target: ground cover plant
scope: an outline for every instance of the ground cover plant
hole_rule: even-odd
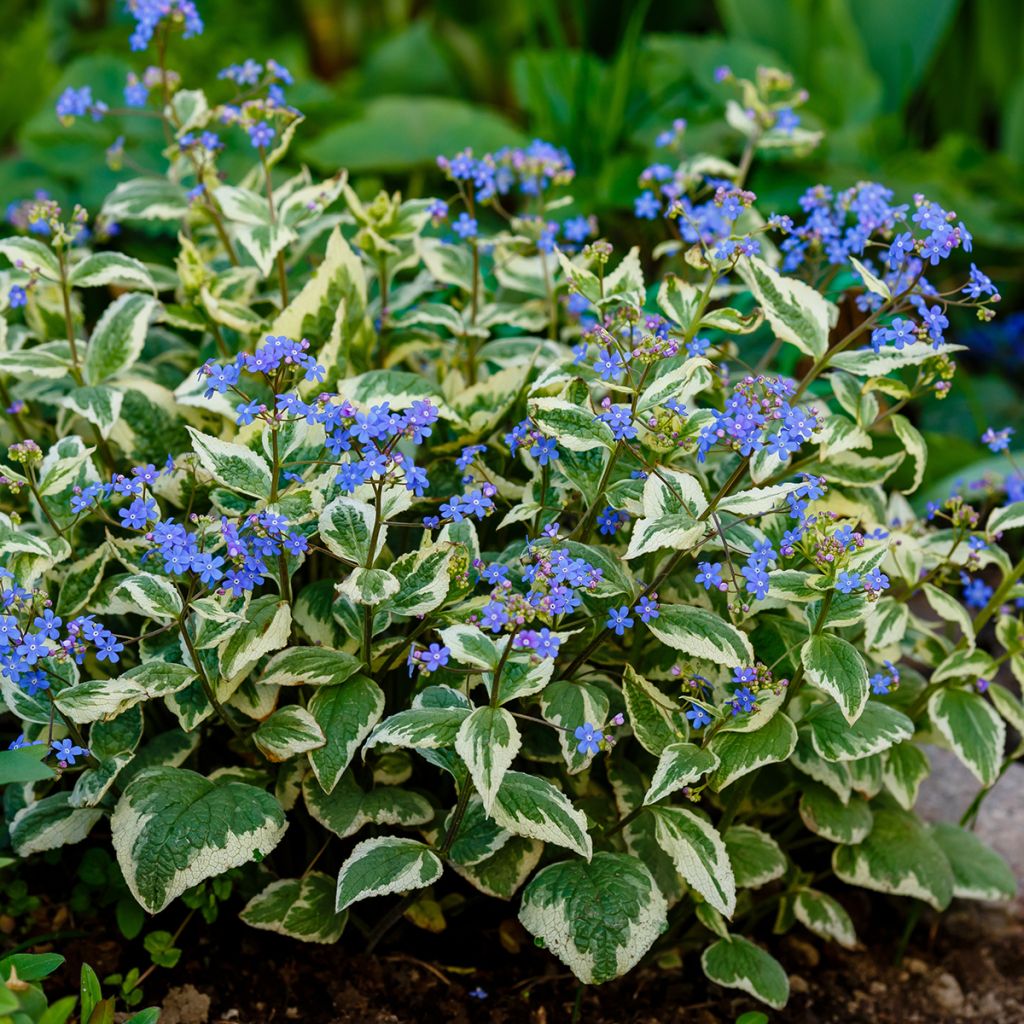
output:
[[[1015,756],[1006,729],[1024,730],[1024,708],[996,673],[1024,674],[1024,561],[1009,554],[1024,520],[1024,479],[1013,463],[1011,431],[994,424],[983,440],[1008,466],[980,497],[913,505],[929,452],[908,414],[916,398],[955,387],[947,312],[962,306],[990,320],[998,290],[970,259],[971,233],[953,211],[868,181],[807,191],[798,218],[762,211],[745,183],[754,159],[777,150],[811,151],[820,138],[799,121],[804,94],[784,72],[716,73],[736,94],[724,113],[736,145],[720,155],[690,151],[683,120],[664,127],[661,160],[642,172],[634,212],[665,229],[655,252],[613,251],[595,218],[564,213],[574,172],[570,154],[551,143],[438,157],[450,188],[436,200],[362,195],[341,169],[327,180],[275,174],[303,120],[288,100],[289,70],[271,60],[226,67],[205,92],[179,80],[172,53],[204,28],[189,0],[133,5],[140,66],[119,97],[70,88],[56,104],[61,121],[142,116],[160,121],[168,169],[119,184],[95,215],[36,198],[12,212],[20,231],[0,240],[5,430],[0,678],[13,743],[0,759],[9,846],[22,859],[110,835],[128,930],[182,900],[174,925],[243,893],[242,921],[308,942],[376,944],[403,917],[434,927],[460,892],[516,902],[523,927],[589,985],[625,974],[653,949],[698,955],[707,978],[781,1008],[789,995],[786,970],[751,937],[763,917],[850,947],[858,940],[839,896],[854,885],[944,910],[954,898],[1010,898],[1013,874],[968,828],[980,802]],[[912,808],[928,767],[923,741],[947,743],[979,780],[979,797],[961,825],[923,825]],[[126,252],[149,233],[178,235],[174,264],[146,262]],[[173,959],[180,928],[146,936],[155,964]],[[106,159],[131,167],[131,151],[116,143]],[[139,972],[121,987],[138,998]]]

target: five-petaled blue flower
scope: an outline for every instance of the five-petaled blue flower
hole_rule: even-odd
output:
[[[577,749],[579,753],[587,755],[598,753],[602,741],[604,737],[603,731],[588,721],[577,727],[574,734],[578,742]]]
[[[628,606],[624,605],[617,609],[610,609],[608,613],[608,619],[605,627],[613,630],[617,635],[622,636],[627,628],[631,628],[634,624],[634,620],[629,615],[630,610]]]

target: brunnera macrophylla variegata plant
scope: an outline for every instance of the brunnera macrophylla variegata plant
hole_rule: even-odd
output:
[[[371,947],[405,913],[437,922],[437,900],[453,891],[518,902],[521,924],[587,984],[621,976],[654,948],[699,953],[707,977],[781,1007],[789,994],[785,969],[744,933],[763,915],[853,948],[855,929],[837,894],[854,885],[945,909],[954,897],[996,899],[1014,894],[1013,875],[965,826],[922,824],[913,805],[929,766],[921,742],[946,743],[980,782],[979,801],[1010,761],[1005,726],[1024,732],[1024,707],[995,677],[1003,664],[1024,677],[1023,561],[1012,562],[1003,539],[1024,524],[1024,477],[1013,471],[972,503],[957,495],[918,514],[908,498],[924,479],[927,446],[905,413],[916,397],[952,386],[949,307],[972,307],[986,319],[999,295],[981,269],[959,267],[972,238],[958,218],[921,195],[903,202],[879,183],[807,192],[799,216],[762,215],[745,181],[755,157],[814,147],[796,112],[804,97],[776,70],[742,81],[723,69],[737,154],[689,154],[682,121],[658,138],[665,157],[642,174],[635,214],[665,226],[652,280],[637,249],[613,252],[593,218],[566,210],[572,160],[552,144],[441,158],[446,199],[360,198],[345,179],[275,174],[302,119],[284,96],[290,75],[273,61],[226,68],[210,92],[184,88],[166,61],[172,39],[202,30],[191,3],[137,4],[134,45],[158,62],[128,81],[124,102],[163,122],[168,168],[120,183],[94,221],[40,197],[13,211],[18,231],[4,239],[2,395],[10,444],[4,466],[2,684],[13,751],[1,754],[9,842],[21,857],[109,834],[130,893],[153,914],[201,882],[247,864],[247,924],[326,944],[357,928]],[[113,248],[118,226],[179,239],[173,262],[147,263]],[[60,97],[61,118],[123,116],[85,87]],[[1008,450],[1006,430],[985,439]]]

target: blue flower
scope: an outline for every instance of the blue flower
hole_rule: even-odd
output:
[[[635,216],[642,219],[655,219],[661,214],[661,204],[653,192],[649,190],[645,190],[634,200],[634,208]]]
[[[689,721],[692,728],[698,730],[711,723],[712,719],[709,713],[702,707],[695,705],[685,712],[685,716]]]
[[[655,594],[652,597],[644,596],[640,598],[639,603],[634,607],[634,612],[639,615],[641,619],[645,624],[660,616],[659,605]]]
[[[838,573],[836,581],[836,589],[843,594],[848,594],[856,590],[860,587],[860,577],[858,573],[853,573],[842,571]]]
[[[890,585],[890,579],[876,567],[866,573],[862,579],[862,583],[865,590],[874,593],[880,592],[888,589]]]
[[[491,632],[496,634],[500,632],[510,619],[508,612],[502,604],[496,601],[492,601],[483,607],[481,614],[481,624],[492,631]]]
[[[986,444],[990,451],[997,453],[1008,450],[1011,438],[1015,431],[1013,427],[1007,427],[997,431],[990,426],[981,437],[982,443]]]
[[[592,755],[599,752],[601,743],[604,737],[602,729],[596,728],[591,722],[587,722],[577,727],[574,734],[578,741],[577,752],[586,755]]]
[[[448,664],[451,652],[449,648],[432,642],[428,649],[419,652],[418,657],[422,671],[428,673],[434,672]]]
[[[722,579],[722,563],[713,563],[705,562],[698,563],[698,573],[695,578],[695,582],[699,584],[703,584],[706,590],[716,589],[721,590],[725,589],[726,585]]]
[[[476,239],[478,232],[478,221],[465,212],[462,212],[454,222],[452,228],[458,236],[464,240]]]
[[[734,691],[731,707],[733,717],[741,713],[748,713],[754,710],[756,703],[756,697],[748,687],[744,686]]]
[[[634,620],[629,615],[630,610],[628,606],[624,605],[617,609],[610,609],[608,613],[608,618],[606,624],[606,628],[614,630],[617,635],[622,636],[627,628],[631,628],[634,624]]]
[[[275,137],[275,130],[271,125],[265,122],[259,122],[248,127],[248,133],[251,143],[254,148],[264,148],[270,145]]]
[[[530,453],[542,467],[548,465],[551,461],[557,460],[560,456],[555,439],[543,437],[538,437],[530,449]]]
[[[27,294],[25,288],[19,285],[14,285],[9,289],[8,296],[8,301],[11,308],[17,308],[25,306],[27,302]]]
[[[619,381],[625,373],[625,362],[619,353],[613,353],[607,348],[601,350],[594,362],[594,368],[600,375],[602,380],[610,380]]]
[[[51,741],[51,747],[55,752],[58,761],[62,765],[72,765],[76,763],[76,758],[84,755],[88,755],[88,750],[79,746],[69,739],[66,738],[59,741]]]

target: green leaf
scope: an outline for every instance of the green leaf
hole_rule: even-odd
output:
[[[42,762],[49,752],[50,748],[46,743],[39,743],[12,750],[0,750],[0,787],[16,783],[33,782],[54,778],[54,771]]]
[[[233,632],[220,649],[220,677],[215,683],[219,700],[226,701],[259,660],[266,655],[282,648],[287,644],[291,629],[291,610],[289,604],[280,600],[276,595],[265,595],[251,601],[245,614],[246,621],[240,628]]]
[[[311,712],[297,705],[289,705],[276,711],[260,724],[253,735],[254,744],[268,760],[275,763],[285,761],[294,756],[325,746],[327,741],[324,732]]]
[[[992,901],[1013,899],[1017,893],[1017,882],[1013,872],[1004,859],[973,833],[952,823],[940,822],[930,825],[930,833],[949,861],[953,874],[953,894],[956,898]]]
[[[659,616],[648,624],[650,631],[663,643],[692,657],[710,661],[730,668],[752,663],[755,658],[747,635],[725,621],[715,613],[696,606],[661,604]]]
[[[171,581],[166,578],[156,576],[150,573],[138,573],[122,579],[112,593],[128,602],[136,614],[159,620],[175,620],[181,615],[182,607],[180,595]]]
[[[410,839],[386,836],[361,841],[353,850],[340,869],[337,885],[335,907],[340,912],[356,902],[368,898],[424,888],[439,880],[443,872],[443,865],[439,857],[423,843]]]
[[[876,602],[865,620],[865,634],[864,638],[865,648],[870,651],[878,651],[902,642],[909,623],[909,610],[906,603],[887,597]]]
[[[352,760],[356,751],[379,721],[384,710],[385,700],[383,692],[373,680],[363,675],[357,675],[341,683],[321,686],[313,694],[308,703],[308,709],[326,738],[326,745],[307,754],[317,780],[326,792],[330,793]]]
[[[496,822],[512,834],[563,846],[589,859],[592,853],[592,843],[585,816],[576,810],[565,795],[544,779],[516,771],[508,771],[502,780],[491,813]]]
[[[944,910],[953,898],[954,877],[948,859],[929,832],[913,814],[896,808],[877,808],[874,813],[874,820],[871,834],[861,844],[837,846],[833,851],[832,864],[836,875],[846,883],[877,891],[921,899],[937,910]]]
[[[360,105],[359,118],[335,125],[302,149],[302,156],[314,166],[328,173],[334,173],[340,165],[351,171],[405,171],[415,166],[434,167],[438,153],[454,153],[468,146],[481,154],[505,146],[524,144],[528,141],[513,124],[492,110],[454,98],[422,95],[386,95],[375,97]]]
[[[746,282],[763,309],[776,337],[797,347],[803,353],[818,360],[828,348],[829,334],[837,319],[839,310],[816,290],[803,282],[782,276],[760,259],[752,257],[740,260],[736,270]]]
[[[706,948],[702,954],[701,962],[705,975],[712,981],[723,986],[742,990],[775,1009],[783,1009],[789,997],[789,979],[780,964],[767,952],[743,937],[732,935],[727,938],[720,939]]]
[[[115,300],[104,312],[91,335],[84,359],[84,374],[87,384],[99,384],[123,373],[134,365],[142,351],[146,338],[150,320],[158,304],[154,298],[140,293],[127,293]]]
[[[745,775],[767,764],[786,761],[792,753],[797,743],[797,729],[786,715],[777,713],[761,727],[752,732],[721,732],[710,741],[710,749],[718,758],[720,763],[710,776],[708,782],[712,789],[720,791]]]
[[[787,495],[794,492],[803,485],[799,483],[789,483],[762,487],[757,487],[738,492],[722,500],[717,507],[718,512],[729,512],[741,517],[760,515],[785,507],[785,500]]]
[[[869,270],[862,262],[851,256],[850,261],[852,265],[862,280],[868,291],[872,293],[880,296],[884,299],[888,300],[892,298],[892,294],[888,285]]]
[[[758,888],[783,876],[788,866],[787,858],[775,840],[765,832],[747,825],[733,825],[725,833],[723,838],[735,878],[736,888]]]
[[[918,489],[923,481],[927,464],[928,452],[927,444],[923,436],[910,422],[907,418],[901,415],[892,415],[890,419],[894,432],[913,461],[914,465],[914,472],[910,486],[900,492],[908,495]]]
[[[824,633],[810,637],[801,649],[801,660],[810,683],[833,697],[848,722],[852,725],[860,716],[868,699],[870,690],[867,667],[862,656],[849,642],[834,634]]]
[[[82,288],[115,285],[122,288],[142,287],[152,292],[156,290],[152,276],[143,263],[138,260],[119,252],[106,251],[89,254],[73,268],[69,276],[70,286]]]
[[[958,599],[930,583],[925,583],[921,590],[932,610],[936,612],[941,618],[958,626],[960,635],[969,651],[975,647],[975,639],[972,619],[966,608],[962,605]]]
[[[664,277],[659,287],[657,297],[658,305],[666,317],[676,323],[686,332],[690,329],[696,317],[699,304],[700,294],[696,286],[685,281],[674,274],[668,273]]]
[[[303,941],[332,945],[339,940],[347,921],[347,913],[335,911],[335,882],[328,875],[313,871],[298,879],[281,879],[273,882],[249,901],[239,915],[241,920],[253,927],[270,931]]]
[[[155,768],[137,775],[124,791],[114,811],[111,826],[114,847],[121,870],[134,897],[150,913],[158,913],[177,896],[203,880],[269,854],[279,842],[287,826],[282,808],[271,795],[249,784],[231,781],[217,784],[196,773],[178,768]]]
[[[836,762],[854,761],[883,751],[897,743],[910,739],[914,732],[913,722],[896,709],[876,700],[869,700],[857,721],[852,724],[848,723],[837,705],[831,704],[817,708],[807,720],[811,741],[816,753],[827,761]]]
[[[85,838],[102,815],[102,811],[90,808],[77,808],[70,804],[70,791],[63,791],[31,803],[17,811],[10,823],[10,837],[11,845],[18,856],[23,857],[80,842]]]
[[[673,711],[672,703],[657,687],[636,673],[631,664],[627,664],[623,675],[622,688],[630,724],[639,743],[650,753],[659,757],[668,746],[677,742],[681,737],[679,727],[681,716]]]
[[[470,798],[449,852],[449,858],[464,866],[474,866],[490,858],[512,839],[512,835],[498,825],[488,814],[480,797],[474,793]],[[446,835],[454,823],[455,811],[454,807],[445,819],[443,828]]]
[[[503,778],[514,760],[521,743],[519,732],[512,714],[503,708],[482,707],[476,709],[463,721],[455,738],[455,750],[465,762],[475,785],[482,799],[485,810],[490,814]]]
[[[454,746],[456,737],[464,721],[471,714],[467,707],[414,707],[390,716],[374,728],[365,743],[366,752],[379,744],[384,744],[415,749],[437,749]]]
[[[112,679],[87,681],[64,688],[54,698],[54,703],[60,711],[73,721],[80,724],[113,719],[134,706],[148,700],[168,697],[186,688],[196,677],[195,670],[181,665],[154,660],[143,663]]]
[[[501,652],[497,644],[478,627],[459,624],[440,630],[443,644],[449,648],[454,659],[463,664],[483,668],[494,669],[500,660]],[[509,641],[503,640],[503,644]]]
[[[672,743],[661,750],[658,763],[643,801],[645,805],[650,805],[695,782],[703,775],[712,771],[720,765],[717,755],[710,749],[699,747],[692,743]]]
[[[645,813],[653,816],[659,845],[670,857],[678,873],[717,910],[728,918],[733,914],[736,902],[736,882],[726,845],[713,825],[698,813],[682,808],[660,805],[646,809]]]
[[[363,665],[360,659],[348,653],[324,647],[290,647],[275,654],[267,663],[259,680],[260,685],[287,686],[310,685],[314,686],[335,685],[341,684],[357,673]]]
[[[226,487],[257,498],[268,498],[271,491],[271,471],[265,460],[259,454],[244,446],[205,434],[190,426],[186,427],[192,439],[192,446],[202,466],[219,483]]]
[[[855,795],[844,802],[828,789],[822,786],[812,784],[804,787],[799,801],[799,813],[806,827],[812,832],[838,844],[854,844],[862,842],[870,833],[873,821],[873,814],[866,800]]]
[[[545,434],[555,439],[559,445],[571,451],[584,452],[596,448],[614,449],[616,443],[610,427],[602,420],[598,420],[590,410],[556,397],[532,398],[528,403],[529,416]]]
[[[925,753],[912,742],[903,742],[895,745],[886,752],[883,770],[883,779],[885,788],[897,801],[904,810],[912,810],[916,802],[920,785],[930,772],[930,763]]]
[[[824,893],[811,889],[801,889],[797,893],[793,903],[793,912],[797,920],[816,935],[827,940],[833,941],[847,949],[855,949],[857,945],[856,933],[851,919],[846,911],[836,900]]]
[[[667,925],[666,903],[648,869],[637,859],[626,854],[600,852],[589,862],[574,859],[544,867],[524,890],[519,918],[524,927],[566,964],[583,984],[600,984],[625,974],[644,956]]]
[[[962,762],[984,787],[992,786],[1001,774],[1001,765],[1006,737],[1006,727],[1004,721],[980,694],[966,690],[944,688],[934,692],[928,703],[929,718]]]

